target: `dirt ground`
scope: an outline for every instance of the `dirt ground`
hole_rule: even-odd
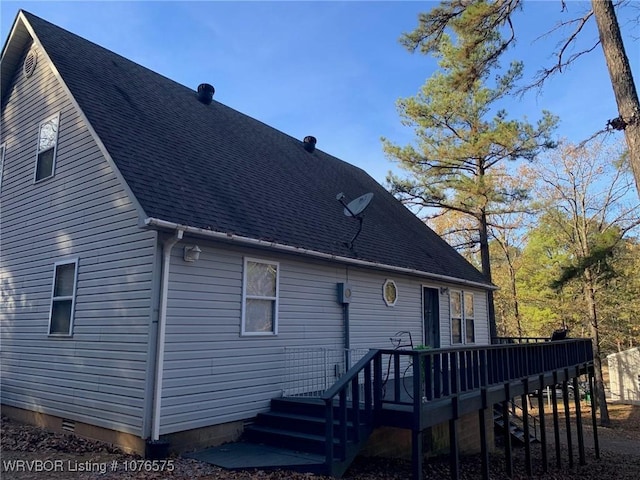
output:
[[[2,417],[0,477],[4,480],[157,480],[165,479],[180,480],[187,479],[210,480],[320,480],[324,477],[290,472],[240,471],[226,471],[214,466],[178,457],[169,459],[166,463],[146,463],[138,457],[124,454],[105,444],[92,442],[68,435],[52,434],[38,428],[9,421]],[[583,408],[586,466],[578,465],[577,446],[575,424],[572,424],[574,466],[569,468],[566,444],[566,431],[562,428],[561,441],[563,445],[562,464],[559,469],[556,464],[552,422],[547,422],[549,471],[543,475],[541,468],[541,448],[539,444],[532,445],[534,479],[640,479],[640,406],[610,404],[609,409],[612,422],[609,428],[598,427],[601,459],[595,460],[589,408]],[[358,458],[343,478],[354,480],[405,480],[411,477],[409,463],[397,460]],[[425,461],[425,479],[445,479],[450,477],[448,462],[445,458]],[[463,479],[480,479],[480,458],[475,456],[461,458],[460,475]],[[490,457],[491,478],[498,479],[508,478],[505,473],[504,454],[498,451]],[[514,448],[514,479],[526,478],[523,448]]]

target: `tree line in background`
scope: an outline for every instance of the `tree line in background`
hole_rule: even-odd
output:
[[[385,153],[405,171],[404,175],[388,174],[388,189],[482,270],[500,289],[488,299],[492,335],[549,337],[556,328],[568,327],[574,336],[591,336],[594,340],[595,373],[601,424],[609,423],[604,393],[601,356],[640,344],[640,206],[632,172],[639,174],[640,118],[637,95],[615,17],[615,8],[629,4],[625,1],[592,0],[592,8],[580,17],[557,24],[576,28],[556,54],[557,64],[543,70],[531,85],[519,87],[524,65],[515,61],[504,69],[499,62],[516,37],[511,17],[523,7],[523,0],[446,0],[419,17],[419,27],[401,38],[407,48],[437,57],[440,69],[428,79],[417,96],[397,101],[402,122],[416,131],[416,143],[401,147],[383,138]],[[565,140],[554,141],[552,137],[559,119],[544,111],[534,125],[526,119],[512,119],[500,105],[513,94],[544,83],[547,78],[600,44],[610,71],[620,115],[602,131],[625,130],[626,147],[609,135],[576,145]],[[566,51],[592,16],[597,20],[600,37],[595,46],[567,57]]]

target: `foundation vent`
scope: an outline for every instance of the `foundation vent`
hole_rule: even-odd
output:
[[[75,422],[71,420],[66,419],[62,419],[62,430],[64,431],[73,433],[75,430]]]

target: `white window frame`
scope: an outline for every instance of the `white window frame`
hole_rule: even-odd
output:
[[[0,194],[2,190],[2,183],[4,172],[4,160],[6,152],[6,142],[0,144]]]
[[[449,306],[450,330],[450,340],[452,347],[453,345],[476,344],[476,331],[475,327],[476,323],[475,292],[453,289],[450,291]],[[453,333],[453,320],[458,318],[453,316],[452,299],[454,292],[460,295],[460,305],[461,309],[460,316],[460,342],[454,342]],[[473,341],[469,341],[467,338],[467,320],[473,320]],[[467,297],[471,298],[473,317],[467,317],[466,310]]]
[[[475,312],[476,312],[475,303],[475,296],[474,292],[464,291],[463,294],[463,306],[464,328],[464,338],[465,344],[476,344],[476,336],[475,327],[476,323],[475,321],[476,317]],[[473,340],[468,340],[468,332],[467,323],[470,319],[473,323]],[[470,296],[471,300],[471,305],[473,316],[469,318],[466,311],[467,303],[467,296]]]
[[[60,112],[48,117],[39,123],[36,147],[36,157],[35,161],[33,179],[34,177],[34,183],[39,183],[47,180],[55,176],[57,155],[57,148],[59,139],[60,125]],[[53,157],[52,162],[51,175],[38,179],[37,178],[39,155],[47,150],[40,151],[40,138],[42,127],[44,124],[54,119],[57,119],[57,128],[54,146],[53,147]]]
[[[49,320],[48,331],[48,335],[52,337],[69,337],[73,336],[73,332],[75,312],[75,303],[77,284],[79,259],[77,258],[59,261],[54,263],[51,296]],[[69,331],[66,333],[51,333],[53,311],[54,303],[57,301],[67,301],[71,299],[71,304],[69,324]],[[73,291],[71,296],[55,296],[56,276],[57,268],[62,265],[68,265],[70,264],[74,264],[74,270]]]
[[[398,287],[395,281],[390,279],[386,279],[384,283],[382,289],[383,300],[388,307],[392,307],[397,303],[399,295]],[[395,299],[391,300],[387,298],[387,285],[393,285],[395,293]]]
[[[464,344],[465,337],[464,330],[464,298],[463,291],[459,290],[451,289],[449,297],[449,308],[450,330],[450,342],[452,346],[456,345],[460,345]],[[454,294],[460,294],[460,342],[455,342],[454,339],[453,327],[454,319],[458,320],[458,316],[454,317],[453,306],[453,298]]]
[[[279,262],[257,258],[245,257],[243,265],[242,305],[241,326],[241,336],[274,336],[278,335],[279,292],[280,266]],[[267,296],[261,296],[247,295],[247,285],[248,263],[257,263],[276,266],[276,286],[275,297]],[[273,328],[271,332],[255,332],[246,330],[246,321],[247,299],[270,300],[274,302],[274,309]]]

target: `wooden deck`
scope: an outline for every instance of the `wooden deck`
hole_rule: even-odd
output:
[[[449,422],[451,479],[459,478],[457,422],[462,416],[477,412],[482,453],[481,477],[488,480],[488,429],[493,428],[492,415],[484,415],[499,404],[504,426],[510,423],[510,400],[520,397],[526,431],[528,418],[527,396],[538,391],[538,422],[544,431],[544,406],[542,390],[552,385],[554,429],[558,433],[558,412],[555,386],[561,385],[565,392],[561,400],[568,411],[569,399],[566,394],[569,384],[578,392],[578,376],[588,375],[590,392],[594,441],[598,455],[594,395],[592,343],[590,339],[571,339],[553,342],[535,338],[520,342],[510,339],[502,344],[454,349],[412,350],[372,350],[359,361],[334,385],[314,400],[280,399],[277,404],[291,402],[290,407],[302,415],[315,430],[312,434],[301,428],[296,432],[274,426],[261,428],[282,445],[282,440],[287,437],[286,447],[303,449],[304,443],[316,442],[311,453],[257,444],[237,443],[199,452],[191,456],[230,469],[290,469],[341,476],[374,429],[380,426],[392,426],[410,430],[412,435],[412,475],[414,480],[421,480],[423,475],[422,431],[443,422]],[[577,446],[579,463],[586,463],[579,400],[576,396]],[[506,428],[505,453],[507,474],[512,476],[511,439]],[[529,435],[524,437],[528,474],[532,473]],[[569,444],[569,465],[573,463],[573,446]],[[548,441],[543,434],[541,440],[545,453]],[[556,437],[556,458],[560,457],[559,443]],[[547,468],[545,454],[542,469]]]

